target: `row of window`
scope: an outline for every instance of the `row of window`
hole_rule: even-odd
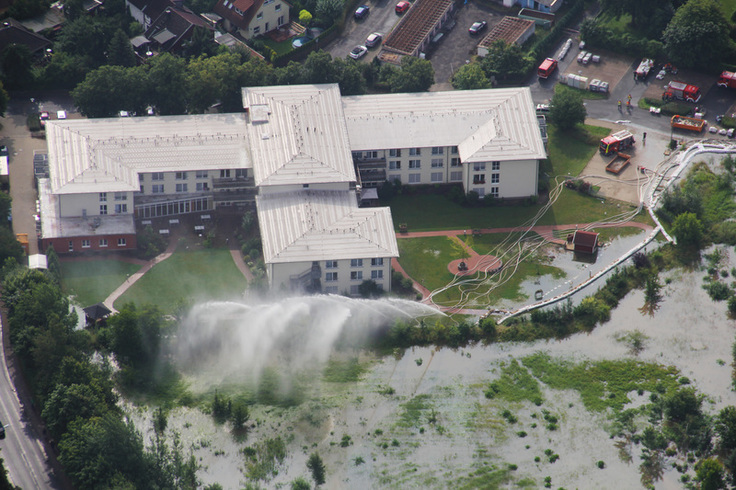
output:
[[[375,150],[369,150],[367,151],[353,151],[352,154],[355,159],[374,159],[379,157],[379,152]],[[431,155],[444,155],[445,147],[431,147]],[[389,149],[389,157],[402,157],[402,149]],[[421,156],[422,148],[409,148],[408,151],[410,156]],[[457,145],[451,148],[451,154],[457,154],[458,152]]]
[[[166,193],[164,184],[151,184],[151,194],[164,194]],[[188,183],[177,183],[175,186],[175,193],[184,193],[189,192]],[[196,192],[205,192],[210,190],[208,182],[199,182],[195,184]],[[140,187],[140,193],[145,195],[145,188],[142,184]]]
[[[402,170],[401,161],[395,160],[389,160],[389,170]],[[444,168],[444,159],[431,159],[431,168]],[[409,169],[417,169],[421,168],[421,160],[409,160]],[[459,167],[461,164],[459,158],[451,158],[451,167]]]
[[[432,172],[430,176],[431,183],[442,183],[444,178],[444,172]],[[408,175],[408,183],[415,184],[421,183],[421,173],[412,173]],[[458,182],[462,181],[462,171],[455,171],[450,173],[449,182]],[[389,174],[387,180],[391,182],[397,180],[401,181],[401,175],[397,174]]]
[[[285,15],[284,17],[283,15],[278,17],[277,22],[277,27],[282,25],[285,24]],[[252,31],[254,35],[260,34],[261,31],[260,26],[256,26],[254,27],[253,27]],[[264,33],[268,32],[270,27],[268,22],[266,22],[264,26]],[[281,4],[277,5],[275,10],[279,11],[280,9],[280,5]],[[262,14],[258,14],[261,16],[256,18],[258,18],[258,19],[262,18]]]
[[[165,180],[165,172],[152,172],[150,180],[153,181],[161,181]],[[209,178],[209,172],[205,170],[194,171],[196,179],[205,179]],[[188,180],[190,172],[175,172],[175,180]],[[236,178],[240,177],[245,178],[247,177],[247,169],[233,169],[235,170],[234,174]],[[227,178],[231,177],[231,169],[220,169],[219,174],[219,178]],[[146,178],[144,172],[139,175],[139,182],[145,182]]]
[[[331,282],[338,281],[338,272],[326,272],[326,282]],[[363,271],[351,271],[350,276],[351,280],[363,280]],[[371,279],[375,280],[378,279],[383,279],[383,270],[371,270]]]
[[[339,294],[338,286],[326,286],[323,291],[327,294]],[[360,285],[350,285],[350,294],[354,296],[360,294],[359,287],[360,289]],[[383,291],[383,284],[377,283],[378,288]]]
[[[485,184],[485,174],[476,174],[474,175],[473,176],[473,184]],[[492,173],[494,174],[491,174],[491,183],[496,184],[500,183],[500,174],[496,173]]]
[[[486,163],[484,162],[477,162],[473,164],[473,170],[476,171],[482,171],[486,170]],[[493,161],[495,162],[491,162],[491,170],[495,171],[499,171],[500,169],[500,162],[498,161]]]
[[[488,195],[492,197],[497,198],[499,197],[499,187],[491,187]],[[470,189],[475,192],[480,196],[478,197],[484,197],[485,195],[485,191],[483,187],[479,188],[476,188]]]
[[[139,218],[148,218],[184,214],[192,212],[205,211],[211,209],[208,203],[208,198],[197,198],[193,199],[171,202],[142,205],[136,207],[136,213]]]
[[[114,206],[115,214],[120,214],[127,213],[128,211],[127,204],[117,204]],[[99,214],[102,215],[107,215],[108,213],[108,208],[107,204],[101,204],[99,210]]]
[[[126,238],[117,238],[117,247],[125,247],[127,244]],[[82,248],[91,248],[91,240],[87,239],[82,239],[81,244]],[[108,247],[108,240],[105,238],[100,238],[98,243],[100,248]],[[68,249],[70,252],[74,251],[74,243],[71,239],[68,243]]]
[[[117,201],[126,201],[127,199],[127,193],[123,192],[115,192],[114,195],[114,200]],[[103,192],[99,193],[99,202],[107,202],[107,194],[106,192]]]
[[[350,267],[354,268],[355,267],[363,267],[363,259],[351,259]],[[384,262],[384,258],[371,258],[371,266],[383,266]],[[338,268],[338,261],[325,261],[325,268],[330,269],[334,269]]]

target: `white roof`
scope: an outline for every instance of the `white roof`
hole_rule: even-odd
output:
[[[46,133],[49,156],[51,191],[56,194],[135,191],[139,190],[138,173],[245,168],[252,168],[248,155],[245,128],[245,116],[241,114],[211,114],[206,115],[137,117],[96,119],[78,119],[58,121],[46,121]]]
[[[461,160],[465,162],[502,161],[547,158],[529,87],[456,91],[348,96],[342,98],[351,149],[355,151],[415,147],[458,146]]]
[[[28,256],[28,267],[31,269],[48,269],[47,256],[43,254],[34,254]]]
[[[355,193],[351,191],[300,191],[292,193],[280,193],[257,196],[257,210],[263,246],[264,259],[265,263],[276,263],[363,258],[376,258],[399,257],[398,249],[389,207],[358,208]]]
[[[247,128],[252,160],[258,162],[254,169],[255,185],[261,186],[315,183],[355,182],[356,178],[338,84],[333,84],[319,85],[301,85],[242,88],[243,104],[248,113]]]

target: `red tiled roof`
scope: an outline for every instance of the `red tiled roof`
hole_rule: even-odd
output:
[[[416,55],[421,45],[440,22],[445,14],[453,8],[453,0],[417,0],[399,22],[384,43],[384,48],[408,55]]]
[[[251,21],[263,4],[263,0],[218,0],[213,10],[216,13],[229,21],[240,29],[246,30]],[[244,13],[242,16],[236,12],[236,8]]]
[[[502,40],[509,44],[515,43],[520,38],[530,29],[534,27],[534,21],[514,17],[506,16],[487,34],[479,44],[479,46],[490,47],[496,41]]]

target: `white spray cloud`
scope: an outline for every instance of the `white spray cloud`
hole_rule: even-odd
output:
[[[179,327],[173,352],[179,366],[205,384],[201,389],[230,380],[256,381],[265,367],[278,364],[279,368],[293,374],[311,366],[324,364],[329,358],[339,338],[363,339],[399,319],[408,319],[439,314],[434,308],[414,302],[396,299],[363,300],[334,295],[285,298],[277,301],[244,303],[228,301],[212,301],[196,305]]]

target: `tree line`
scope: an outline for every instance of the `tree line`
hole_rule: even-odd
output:
[[[369,86],[379,90],[395,92],[415,92],[428,90],[434,82],[434,72],[429,61],[405,56],[400,67],[386,64],[370,63],[366,64],[340,58],[334,59],[326,51],[312,52],[303,63],[293,62],[282,68],[276,68],[266,62],[248,57],[244,52],[226,52],[211,56],[203,55],[188,61],[165,53],[140,66],[103,66],[90,72],[71,93],[81,113],[89,117],[110,117],[122,110],[140,114],[149,106],[162,115],[170,115],[205,112],[215,104],[219,104],[219,110],[225,112],[242,112],[241,87],[257,86],[338,83],[343,95],[365,94]]]

